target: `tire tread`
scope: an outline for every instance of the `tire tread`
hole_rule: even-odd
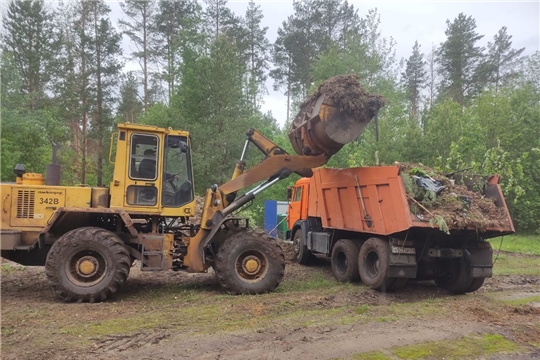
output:
[[[98,227],[82,227],[70,231],[61,236],[53,245],[48,253],[45,268],[45,272],[49,282],[55,293],[63,300],[67,302],[102,302],[118,291],[128,277],[130,268],[130,258],[128,250],[122,240],[112,232]],[[69,289],[63,282],[60,275],[60,269],[64,264],[63,254],[68,249],[77,246],[79,239],[89,240],[98,242],[110,249],[116,262],[114,267],[115,273],[112,279],[108,285],[95,293],[79,294],[74,291]]]

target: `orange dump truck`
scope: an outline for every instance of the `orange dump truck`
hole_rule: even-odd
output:
[[[376,290],[391,291],[404,287],[408,279],[434,280],[439,287],[456,294],[476,291],[484,284],[484,278],[492,276],[492,247],[485,239],[513,233],[514,229],[496,176],[489,178],[484,189],[484,195],[495,200],[495,204],[503,215],[504,221],[489,226],[481,232],[472,227],[454,228],[449,224],[449,235],[411,212],[403,180],[398,166],[379,166],[345,169],[319,168],[313,170],[314,174],[311,178],[301,178],[289,192],[288,238],[292,239],[299,264],[307,264],[315,254],[323,254],[331,257],[332,270],[339,281],[360,281]]]

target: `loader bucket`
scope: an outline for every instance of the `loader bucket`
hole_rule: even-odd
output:
[[[344,145],[353,141],[362,133],[367,125],[376,114],[378,110],[382,105],[378,97],[369,100],[371,106],[375,111],[368,112],[364,117],[359,118],[348,112],[344,111],[333,101],[323,94],[321,94],[304,105],[293,121],[289,134],[289,138],[296,153],[300,155],[317,155],[324,154],[329,158],[340,150]]]

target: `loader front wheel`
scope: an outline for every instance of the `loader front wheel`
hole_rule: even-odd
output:
[[[229,292],[233,294],[257,294],[270,292],[276,289],[283,279],[285,264],[283,252],[281,248],[274,240],[263,233],[259,233],[249,230],[234,234],[226,239],[217,254],[214,266],[217,278],[221,286]]]
[[[117,291],[127,279],[131,264],[130,255],[122,240],[113,233],[104,229],[95,227],[83,227],[68,232],[61,236],[53,245],[48,254],[45,266],[46,275],[55,293],[63,300],[69,302],[100,302],[105,300]]]

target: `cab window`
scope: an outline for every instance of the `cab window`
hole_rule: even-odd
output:
[[[295,193],[293,201],[296,202],[300,201],[301,200],[302,188],[303,187],[298,187],[295,189]]]
[[[132,134],[131,139],[129,177],[133,179],[150,180],[157,180],[157,161],[159,140],[156,135],[142,134]]]
[[[168,135],[165,140],[164,157],[165,160],[163,172],[162,205],[168,207],[179,207],[191,202],[194,198],[193,185],[191,169],[191,165],[190,150],[188,146],[188,139],[184,136],[176,136]]]

